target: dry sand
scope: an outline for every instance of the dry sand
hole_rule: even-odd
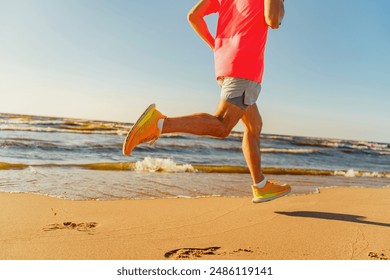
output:
[[[333,189],[322,189],[320,194],[289,196],[274,201],[261,204],[252,204],[249,197],[239,198],[212,197],[208,198],[105,201],[72,201],[37,195],[0,193],[0,259],[135,259],[139,260],[154,259],[288,259],[296,260],[307,259],[390,259],[390,188],[380,189],[358,188],[337,188]]]

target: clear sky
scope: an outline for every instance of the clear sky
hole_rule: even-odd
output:
[[[200,112],[214,112],[219,100],[219,89],[215,81],[212,52],[195,34],[187,23],[186,14],[198,0],[29,0],[0,0],[0,112],[134,122],[147,105],[154,102],[165,115],[175,116]],[[390,142],[390,0],[330,0],[324,1],[302,0],[286,0],[286,17],[280,30],[270,30],[266,54],[265,74],[261,96],[258,102],[264,121],[263,132],[281,134]],[[210,16],[207,20],[214,32],[216,16]]]

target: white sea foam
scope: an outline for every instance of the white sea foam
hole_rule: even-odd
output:
[[[352,169],[351,169],[347,171],[344,176],[347,177],[356,177],[357,173],[358,172],[356,172]]]
[[[195,170],[192,165],[189,164],[179,165],[172,160],[168,159],[156,158],[147,157],[142,160],[143,161],[138,161],[136,162],[134,170],[136,171],[149,172],[194,172]]]
[[[278,139],[287,140],[293,140],[294,138],[293,136],[279,135],[266,135],[263,137],[269,139],[273,139],[280,140]]]
[[[282,153],[299,154],[303,154],[314,153],[318,152],[318,150],[312,149],[294,149],[272,148],[263,148],[262,147],[261,152],[266,153]]]
[[[338,170],[340,171],[335,171],[334,174],[336,176],[341,176],[353,178],[354,177],[362,177],[381,178],[390,178],[390,173],[386,172],[373,172],[363,171],[359,171],[352,169],[350,169],[346,171]]]

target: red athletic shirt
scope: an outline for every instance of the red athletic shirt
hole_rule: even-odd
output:
[[[227,76],[246,79],[258,82],[262,81],[264,66],[264,54],[268,30],[268,26],[265,21],[264,12],[264,0],[213,0],[213,11],[219,13],[215,43],[214,55],[215,59],[215,69],[217,78],[223,76]]]

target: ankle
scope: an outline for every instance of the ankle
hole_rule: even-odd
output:
[[[254,185],[257,186],[255,187],[262,188],[266,185],[267,179],[264,175],[263,178],[264,179]]]

